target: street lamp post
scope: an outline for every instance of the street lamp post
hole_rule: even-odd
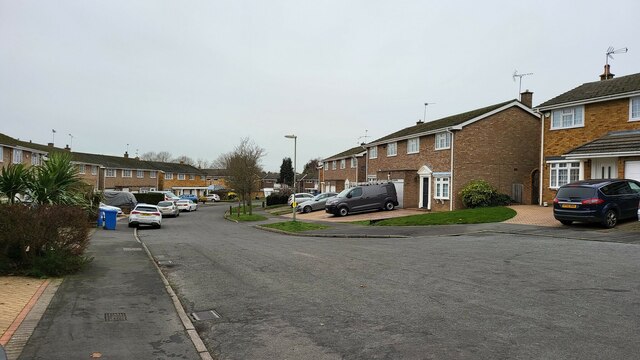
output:
[[[292,209],[293,219],[294,223],[296,220],[296,200],[295,196],[296,190],[296,164],[297,140],[297,136],[292,134],[290,135],[285,135],[285,138],[294,139],[294,158],[293,162],[294,172],[293,184],[294,188]]]

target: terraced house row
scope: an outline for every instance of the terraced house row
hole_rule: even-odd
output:
[[[2,155],[0,166],[5,166],[12,163],[21,163],[27,166],[39,165],[47,155],[53,152],[66,152],[70,154],[72,161],[78,168],[79,175],[84,182],[94,190],[113,190],[137,192],[142,192],[160,190],[171,190],[178,195],[189,194],[203,195],[213,182],[218,183],[218,176],[212,175],[211,169],[200,169],[187,164],[149,161],[145,161],[138,158],[130,157],[126,151],[122,157],[115,156],[75,152],[68,148],[62,148],[54,147],[52,143],[44,145],[13,138],[4,134],[0,134],[0,148]],[[216,181],[211,180],[215,177]]]
[[[627,178],[640,180],[640,73],[616,78],[607,64],[599,80],[583,84],[533,108],[533,94],[528,91],[521,94],[520,100],[512,100],[428,122],[419,122],[365,144],[323,159],[320,177],[322,191],[339,191],[357,183],[377,181],[394,181],[401,206],[436,211],[446,211],[463,208],[459,194],[462,188],[471,181],[478,179],[486,180],[500,192],[509,195],[515,203],[541,205],[552,202],[559,187],[571,181],[604,178]]]

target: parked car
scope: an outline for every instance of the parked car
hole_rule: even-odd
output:
[[[594,179],[575,182],[561,186],[558,190],[553,202],[553,210],[554,218],[565,225],[571,225],[574,221],[583,222],[596,222],[607,228],[614,228],[620,219],[632,218],[638,215],[640,199],[640,182],[626,179]]]
[[[161,201],[157,205],[162,214],[162,216],[169,216],[176,217],[180,215],[180,211],[176,205],[173,201]]]
[[[168,191],[149,191],[149,193],[160,193],[164,195],[164,201],[175,201],[173,202],[180,200],[180,198],[172,192],[167,190]]]
[[[117,214],[120,215],[123,213],[121,208],[119,207],[107,205],[101,202],[99,204],[99,209],[102,210],[106,210],[117,211]]]
[[[395,185],[390,182],[389,183],[373,184],[369,184],[346,189],[341,192],[333,198],[327,200],[325,207],[326,212],[336,215],[345,216],[350,213],[377,210],[381,209],[392,210],[399,205]]]
[[[328,199],[335,197],[338,194],[334,192],[329,192],[325,193],[322,193],[315,196],[310,200],[297,205],[296,209],[298,212],[309,213],[309,212],[324,209]]]
[[[180,199],[186,199],[191,200],[196,203],[197,203],[198,199],[198,196],[194,194],[184,194],[179,196]]]
[[[210,194],[205,196],[207,200],[208,201],[219,202],[220,200],[220,196],[217,194]]]
[[[150,204],[138,203],[135,207],[131,212],[129,216],[129,227],[137,227],[140,225],[151,225],[152,227],[159,228],[161,227],[162,215],[158,206]]]
[[[295,200],[296,204],[300,204],[301,203],[312,199],[313,195],[309,193],[296,193],[290,195],[287,202],[289,206],[292,206],[292,204],[294,200],[294,194],[295,196]]]
[[[177,208],[181,211],[196,211],[198,205],[192,201],[187,199],[181,199],[176,202],[176,204]]]

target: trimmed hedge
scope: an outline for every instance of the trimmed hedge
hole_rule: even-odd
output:
[[[164,201],[164,194],[160,193],[156,193],[150,192],[152,193],[135,193],[134,195],[138,203],[144,203],[157,205],[159,202]]]
[[[287,204],[288,198],[289,198],[289,194],[279,193],[272,193],[272,194],[266,197],[266,204],[267,206],[283,204]]]
[[[41,277],[46,276],[60,276],[78,271],[82,266],[90,261],[84,254],[89,242],[89,234],[90,224],[87,220],[86,212],[79,207],[56,205],[42,205],[31,207],[20,205],[1,205],[0,210],[0,274],[21,274]]]

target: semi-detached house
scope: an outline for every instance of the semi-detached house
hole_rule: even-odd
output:
[[[541,194],[540,203],[550,203],[554,198],[558,188],[566,183],[586,179],[628,178],[640,181],[640,73],[615,78],[608,65],[606,65],[599,81],[585,83],[537,106],[542,121]]]
[[[355,184],[366,181],[366,157],[365,159],[366,149],[360,145],[331,156],[322,160],[322,168],[319,173],[321,192],[339,192]]]
[[[367,165],[366,176],[368,181],[392,180],[396,185],[402,206],[406,208],[420,208],[436,211],[445,211],[464,208],[459,194],[463,187],[471,181],[479,179],[486,180],[500,192],[509,195],[518,203],[527,204],[537,203],[538,195],[540,136],[540,119],[531,109],[532,92],[522,93],[522,101],[512,100],[432,121],[418,123],[373,141],[364,146],[367,150]]]

